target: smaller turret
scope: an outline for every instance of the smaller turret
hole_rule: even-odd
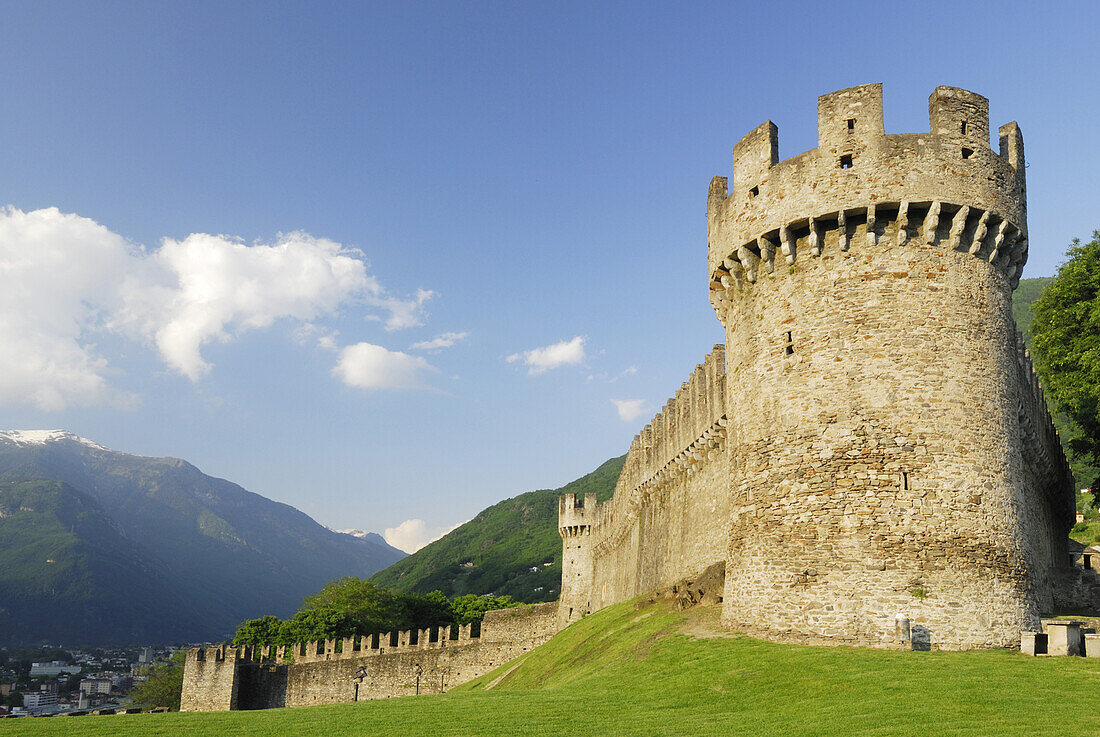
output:
[[[561,496],[559,502],[559,532],[563,539],[562,580],[559,613],[559,622],[563,625],[577,620],[592,611],[591,594],[593,579],[593,532],[599,512],[595,494],[590,493],[581,497],[571,493]]]

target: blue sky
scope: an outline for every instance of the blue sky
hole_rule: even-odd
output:
[[[1100,227],[1097,3],[412,3],[5,3],[0,26],[0,244],[0,428],[64,428],[128,453],[177,456],[264,495],[293,504],[327,525],[381,531],[415,519],[397,539],[408,547],[517,492],[561,485],[618,454],[723,334],[706,299],[706,191],[712,174],[729,175],[736,139],[767,118],[777,122],[783,159],[816,146],[816,96],[847,86],[882,81],[887,133],[927,131],[927,96],[940,83],[964,87],[989,97],[992,127],[1019,120],[1026,143],[1031,255],[1024,276],[1051,275],[1070,241]]]

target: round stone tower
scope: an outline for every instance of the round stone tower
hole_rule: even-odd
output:
[[[930,134],[884,134],[881,84],[844,89],[818,99],[819,148],[779,162],[776,125],[766,121],[734,147],[734,188],[728,195],[726,178],[712,180],[708,205],[710,299],[726,331],[726,391],[732,503],[723,618],[728,626],[773,639],[891,645],[898,615],[911,620],[912,647],[957,648],[1013,645],[1053,603],[1049,573],[1066,558],[1059,545],[1068,513],[1045,492],[1028,462],[1025,407],[1030,402],[1011,314],[1011,295],[1027,255],[1023,141],[1015,122],[999,128],[999,152],[991,151],[987,99],[962,89],[939,86],[929,99]]]

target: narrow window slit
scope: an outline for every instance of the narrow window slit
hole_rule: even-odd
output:
[[[910,485],[909,476],[908,472],[902,472],[901,477],[902,475],[902,488],[907,491],[910,490]]]
[[[852,118],[853,119],[847,119],[847,130],[850,132],[854,131],[856,119]]]
[[[967,130],[967,120],[966,122],[965,120],[961,122],[961,134],[966,134]]]
[[[793,355],[794,352],[792,332],[787,331],[786,334],[786,338],[785,355]]]

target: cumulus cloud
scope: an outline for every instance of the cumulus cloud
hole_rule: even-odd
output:
[[[381,346],[363,342],[345,347],[341,352],[333,373],[347,385],[358,388],[371,389],[411,389],[424,387],[424,373],[436,370],[423,358],[396,351],[391,351]]]
[[[510,363],[521,362],[528,367],[528,374],[537,375],[564,365],[573,365],[582,363],[586,357],[584,347],[586,340],[583,336],[577,336],[570,340],[513,354],[506,357],[506,361]]]
[[[305,321],[334,312],[340,304],[359,295],[377,296],[382,290],[375,279],[368,275],[360,254],[331,241],[298,232],[281,235],[273,245],[249,245],[221,236],[194,234],[181,241],[166,239],[123,287],[124,307],[115,320],[117,325],[137,330],[154,343],[163,360],[173,369],[195,381],[207,374],[212,366],[200,355],[202,346],[212,341],[227,342],[246,331],[265,328],[284,318]]]
[[[26,403],[46,411],[58,411],[69,405],[88,406],[120,399],[107,384],[108,365],[88,336],[91,329],[102,325],[105,315],[119,306],[118,291],[132,255],[132,247],[124,239],[89,219],[62,213],[55,208],[26,212],[7,208],[0,210],[0,403]]]
[[[434,352],[451,347],[468,336],[468,332],[445,332],[428,341],[417,342],[411,345],[409,349]]]
[[[449,527],[429,527],[422,519],[414,518],[400,523],[397,527],[385,529],[383,533],[384,538],[388,544],[410,554],[414,553],[428,544],[441,538],[464,523],[460,523]]]
[[[616,407],[619,417],[622,421],[629,422],[636,419],[647,411],[643,399],[629,399],[625,400],[615,399],[610,399],[611,403]]]
[[[142,341],[153,347],[170,369],[196,381],[212,370],[201,351],[206,344],[232,341],[244,332],[267,328],[278,321],[308,324],[349,304],[380,311],[387,330],[419,324],[432,293],[422,289],[406,301],[389,294],[371,274],[361,252],[300,232],[279,235],[274,243],[248,245],[235,238],[195,233],[181,240],[166,239],[153,251],[131,243],[93,220],[51,208],[27,212],[9,207],[0,212],[0,404],[26,403],[47,411],[133,400],[110,385],[111,368],[95,343],[106,331]],[[318,327],[318,345],[336,349],[335,332]]]

